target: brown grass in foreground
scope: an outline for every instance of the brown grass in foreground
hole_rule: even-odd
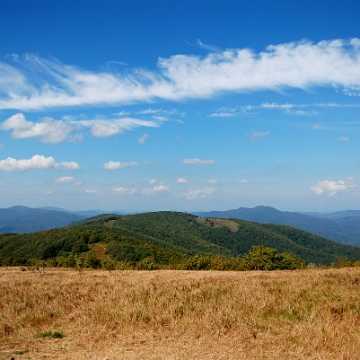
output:
[[[260,272],[119,271],[108,272],[102,271],[46,270],[45,274],[11,268],[0,268],[0,359],[109,359],[356,359],[360,359],[360,268],[317,270]],[[60,332],[64,338],[40,337],[51,332]]]

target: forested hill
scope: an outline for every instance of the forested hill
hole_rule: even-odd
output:
[[[27,259],[72,258],[75,254],[92,252],[92,256],[97,254],[95,250],[104,249],[108,259],[135,263],[150,258],[157,263],[164,264],[175,263],[192,256],[197,255],[222,257],[227,259],[236,257],[250,251],[255,244],[275,249],[280,253],[292,253],[309,263],[324,264],[330,264],[340,257],[346,257],[353,260],[360,260],[360,248],[336,243],[304,231],[286,226],[262,224],[236,219],[229,220],[201,218],[189,214],[173,212],[155,212],[133,215],[103,215],[84,220],[67,227],[28,234],[0,234],[0,259],[13,259]]]
[[[285,225],[292,226],[315,234],[340,243],[349,244],[360,246],[360,211],[352,210],[337,212],[328,214],[310,213],[299,213],[295,212],[281,211],[271,207],[265,206],[259,206],[252,208],[241,207],[237,209],[222,211],[216,211],[195,213],[195,215],[203,217],[226,218],[233,218],[263,223]]]

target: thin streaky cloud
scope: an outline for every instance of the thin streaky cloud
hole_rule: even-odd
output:
[[[139,143],[143,145],[147,140],[149,136],[149,134],[145,134],[139,138],[138,141]]]
[[[206,165],[213,164],[216,162],[213,160],[209,159],[205,160],[196,158],[192,158],[192,159],[187,158],[182,161],[182,163],[185,165]]]
[[[250,137],[252,141],[255,141],[260,139],[264,137],[270,136],[270,131],[252,131],[251,135]]]
[[[279,91],[284,88],[308,89],[316,87],[343,88],[346,95],[355,95],[360,93],[360,39],[355,38],[350,40],[333,40],[314,43],[308,41],[296,42],[268,46],[264,51],[257,53],[248,49],[229,49],[220,53],[210,53],[204,57],[192,55],[174,55],[168,58],[158,58],[158,71],[148,71],[141,69],[133,69],[130,73],[98,72],[85,71],[74,66],[67,65],[55,60],[47,60],[34,55],[27,55],[23,57],[14,57],[12,63],[0,63],[0,87],[0,109],[32,110],[58,107],[86,105],[99,106],[110,106],[143,102],[151,102],[157,99],[176,101],[194,98],[211,98],[223,92],[244,92],[266,90]]]

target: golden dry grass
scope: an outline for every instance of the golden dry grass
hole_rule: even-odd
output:
[[[304,359],[360,359],[360,268],[265,272],[120,271],[84,271],[80,273],[73,270],[55,269],[43,273],[10,268],[0,268],[0,359],[102,359]],[[39,333],[59,331],[64,334],[63,338],[39,337]]]

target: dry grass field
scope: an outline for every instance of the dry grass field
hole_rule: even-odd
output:
[[[169,271],[84,271],[80,273],[73,270],[59,269],[48,270],[44,273],[30,270],[22,271],[18,268],[0,268],[0,359],[102,359],[285,359],[360,359],[360,268],[262,272],[211,272]]]

